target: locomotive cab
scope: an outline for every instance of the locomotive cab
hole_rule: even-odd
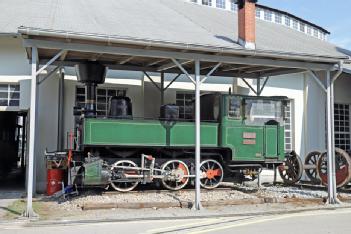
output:
[[[278,160],[283,160],[285,156],[284,147],[284,114],[287,101],[287,97],[258,97],[250,96],[228,95],[223,95],[222,129],[222,146],[232,148],[232,160],[253,161],[263,161],[275,159]]]

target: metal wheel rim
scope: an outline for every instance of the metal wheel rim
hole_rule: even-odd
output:
[[[132,190],[136,188],[139,183],[138,181],[132,182],[111,182],[111,187],[117,191],[123,192],[127,192]],[[137,167],[136,163],[132,162],[134,161],[126,160],[122,160],[120,161],[116,161],[118,162],[114,163],[111,169],[112,171],[115,167],[120,166]],[[136,172],[139,174],[139,173],[137,170]]]
[[[350,182],[351,176],[351,159],[347,152],[339,148],[335,148],[335,161],[336,173],[342,168],[346,166],[347,168],[348,175],[345,179],[340,182],[336,181],[337,185],[336,183],[337,188],[338,188],[342,187]],[[327,176],[328,167],[327,156],[327,152],[324,152],[321,156],[318,162],[317,167],[318,173],[320,177],[321,178]],[[328,184],[329,183],[325,180],[321,179],[323,185],[327,186]]]
[[[174,181],[167,180],[167,176],[164,176],[161,181],[164,187],[170,190],[175,190],[173,191],[179,190],[183,188],[187,185],[189,181],[189,177],[185,177]],[[183,161],[179,160],[170,160],[172,161],[168,161],[162,165],[162,171],[169,172],[173,170],[178,170],[179,166],[182,165],[182,169],[179,170],[185,170],[185,175],[190,175],[188,167]]]
[[[202,187],[206,189],[213,189],[218,187],[223,180],[223,168],[219,162],[215,160],[209,159],[211,160],[206,160],[201,163],[200,166],[201,174],[207,177],[203,178],[201,178],[200,181],[201,188]],[[221,174],[219,175],[214,175],[213,178],[208,178],[207,173],[210,170],[220,170]]]
[[[288,166],[288,169],[284,169],[284,170],[279,169],[279,173],[285,184],[294,184],[299,181],[302,175],[302,169],[303,167],[302,162],[299,156],[295,154],[292,154],[286,158],[285,161],[285,165]]]
[[[305,159],[305,165],[314,165],[317,167],[317,165],[319,158],[321,154],[321,152],[317,151],[313,151],[308,154]],[[312,183],[320,184],[321,182],[321,181],[318,174],[317,168],[314,169],[305,169],[305,173]]]

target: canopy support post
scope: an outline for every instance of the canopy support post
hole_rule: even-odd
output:
[[[161,98],[161,106],[165,105],[164,104],[164,90],[165,92],[164,83],[164,79],[165,75],[164,72],[161,72],[160,82],[161,82],[160,90]]]
[[[64,122],[63,124],[64,118],[64,103],[65,89],[64,85],[65,81],[64,82],[65,76],[65,71],[63,67],[61,67],[60,70],[59,86],[58,105],[58,127],[57,146],[58,150],[63,150],[64,148]]]
[[[201,84],[200,67],[200,62],[199,60],[195,60],[195,134],[195,168],[196,166],[195,173],[195,203],[193,209],[197,210],[201,210],[202,208],[201,201],[200,180],[200,173],[201,153],[201,148],[200,141],[201,143],[200,134],[200,128],[201,124],[200,115],[200,88]]]
[[[259,96],[260,96],[261,92],[261,79],[259,76],[257,79],[257,85],[256,83],[257,86],[256,91],[256,95]]]
[[[333,126],[334,124],[332,123],[333,119],[333,110],[332,105],[334,105],[334,97],[332,96],[333,92],[332,90],[333,88],[330,72],[331,71],[327,71],[326,73],[327,79],[327,137],[328,135],[327,144],[327,161],[328,169],[327,167],[328,179],[328,203],[331,204],[337,204],[336,190],[335,169],[334,164],[335,158],[334,141],[333,143],[334,136],[333,138],[334,131]]]
[[[38,51],[36,47],[32,47],[31,76],[31,92],[30,111],[30,115],[29,138],[29,147],[28,164],[27,187],[27,204],[26,209],[23,216],[30,218],[37,216],[33,210],[32,201],[33,197],[34,167],[35,142],[36,132],[36,125],[37,103],[37,83],[38,55]]]

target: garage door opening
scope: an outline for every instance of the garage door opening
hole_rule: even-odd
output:
[[[26,113],[20,112],[13,112],[5,111],[0,113],[0,189],[8,189],[13,190],[24,189],[25,185],[26,163],[26,157],[25,159],[26,151]]]

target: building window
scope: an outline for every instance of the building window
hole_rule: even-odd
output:
[[[225,1],[226,0],[217,0],[216,3],[216,7],[219,8],[225,9],[226,8]]]
[[[268,10],[264,11],[264,19],[268,21],[272,21],[272,12],[270,11],[266,11]]]
[[[278,13],[276,13],[275,16],[275,22],[279,24],[282,24],[282,15]]]
[[[202,3],[203,5],[212,6],[212,0],[202,0]]]
[[[298,21],[297,20],[293,20],[293,28],[296,30],[298,30]]]
[[[322,41],[324,38],[324,33],[321,31],[319,31],[319,37]]]
[[[261,18],[261,10],[260,9],[256,9],[256,16],[257,18]]]
[[[126,96],[126,89],[108,88],[97,88],[96,107],[98,116],[107,116],[108,112],[108,106],[110,98],[114,96]],[[82,109],[85,105],[85,87],[80,86],[76,86],[76,106]]]
[[[285,25],[289,27],[291,26],[291,21],[290,17],[286,16],[285,17]]]
[[[302,23],[300,23],[300,30],[301,32],[305,32],[305,29],[306,25]]]
[[[334,107],[334,118],[335,138],[335,147],[337,147],[347,151],[351,150],[350,149],[350,142],[351,144],[350,137],[350,105],[344,104],[335,104]]]
[[[325,40],[325,34],[322,32],[320,32],[320,38],[321,40]]]
[[[177,92],[176,95],[176,105],[179,106],[179,118],[182,119],[193,119],[193,106],[194,94],[185,92]]]
[[[312,30],[310,26],[307,26],[307,34],[311,35],[312,34]]]
[[[18,84],[0,84],[0,106],[19,106],[20,98],[20,85]]]
[[[285,109],[285,118],[286,118],[284,126],[285,127],[284,132],[285,130],[285,151],[288,152],[292,152],[290,151],[294,150],[294,143],[293,124],[294,105],[294,104],[293,100],[289,100]]]
[[[231,11],[237,11],[238,10],[237,5],[234,1],[235,0],[233,0],[230,2],[231,6]]]
[[[318,31],[315,27],[313,30],[313,34],[315,38],[316,36],[318,39]]]

